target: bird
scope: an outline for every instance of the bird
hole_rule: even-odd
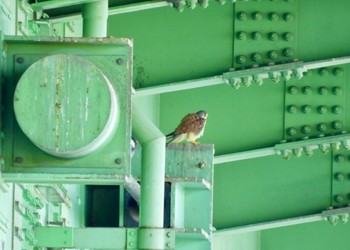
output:
[[[174,131],[166,135],[166,139],[169,140],[166,145],[183,142],[185,140],[193,144],[198,144],[200,143],[195,140],[202,136],[204,132],[205,127],[208,114],[206,111],[201,110],[195,113],[190,113],[185,116],[181,121]]]

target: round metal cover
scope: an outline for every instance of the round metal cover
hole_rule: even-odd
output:
[[[107,78],[96,65],[81,57],[72,55],[51,55],[40,60],[31,65],[24,73],[19,81],[14,94],[14,107],[15,115],[19,125],[26,136],[40,149],[52,155],[65,158],[79,157],[91,153],[105,144],[115,131],[119,120],[119,107],[116,93],[112,85]]]

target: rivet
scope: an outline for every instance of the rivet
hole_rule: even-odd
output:
[[[171,243],[169,241],[167,244],[166,242],[166,247],[169,248],[171,247]]]
[[[121,58],[118,58],[116,61],[116,62],[118,65],[122,65],[124,62],[125,61]]]
[[[320,70],[319,68],[319,73],[321,76],[325,76],[329,74],[329,70],[326,68],[321,68]]]
[[[269,50],[268,54],[267,54],[270,59],[277,59],[278,57],[278,52],[274,50],[270,51]]]
[[[334,68],[333,73],[335,76],[339,76],[343,75],[344,72],[343,69],[339,68]]]
[[[171,237],[171,233],[169,232],[167,232],[166,235],[167,238],[170,238]]]
[[[203,169],[205,167],[205,163],[204,162],[200,162],[199,164],[198,162],[198,168]]]
[[[288,128],[287,130],[287,134],[291,136],[293,136],[297,134],[297,130],[294,128]]]
[[[117,158],[115,161],[116,164],[118,165],[122,163],[122,159],[121,158]]]
[[[262,20],[263,16],[262,13],[257,11],[258,12],[254,12],[252,15],[252,18],[257,21],[258,21]]]
[[[289,105],[287,109],[289,113],[296,113],[298,109],[297,108],[295,105]]]
[[[129,241],[129,246],[132,247],[136,246],[135,245],[135,242],[131,241],[130,243]]]
[[[241,31],[237,33],[237,38],[240,40],[246,40],[247,38],[247,33],[245,32]]]
[[[305,113],[310,113],[312,111],[312,107],[309,105],[306,105],[302,106],[302,112]]]
[[[16,61],[18,61],[16,62],[20,64],[24,63],[24,58],[22,57],[17,57]]]
[[[240,12],[237,14],[237,18],[241,21],[243,21],[247,20],[248,16],[245,12]]]
[[[258,62],[262,60],[262,55],[259,53],[253,53],[251,56],[252,60],[256,62]]]
[[[311,127],[307,125],[303,125],[305,126],[302,126],[301,131],[305,134],[309,134],[311,131]]]
[[[294,19],[294,18],[293,14],[289,13],[285,13],[283,16],[284,20],[288,22],[291,21],[295,20]]]
[[[328,88],[324,86],[323,86],[319,88],[318,91],[320,95],[327,95],[328,93]]]
[[[14,161],[16,161],[14,162],[21,164],[19,163],[23,163],[23,158],[21,157],[15,157]]]
[[[290,41],[294,39],[294,35],[290,32],[287,32],[283,34],[283,39],[286,41]]]
[[[294,54],[294,50],[291,48],[287,48],[283,49],[283,55],[287,57],[292,57]]]
[[[275,41],[278,40],[279,36],[276,32],[271,32],[271,34],[270,32],[268,36],[271,41]]]
[[[341,121],[336,121],[332,122],[332,125],[333,129],[340,129],[344,126],[343,125]]]
[[[241,55],[242,56],[237,56],[237,62],[240,64],[244,64],[247,60],[247,58],[245,56]]]
[[[295,86],[290,86],[288,89],[289,94],[293,94],[292,95],[297,93],[298,92],[298,88]]]
[[[310,95],[312,92],[312,88],[308,86],[304,87],[303,86],[302,92],[306,95]]]
[[[326,106],[322,105],[318,107],[318,111],[320,114],[324,114],[327,113],[328,110]]]
[[[269,19],[272,21],[277,21],[279,19],[279,15],[275,12],[273,12],[269,14]]]
[[[334,177],[335,177],[335,180],[340,181],[340,182],[344,180],[345,177],[343,173],[336,173]]]
[[[343,110],[341,106],[337,105],[336,105],[332,107],[332,112],[335,114],[341,114]]]
[[[342,202],[344,200],[344,196],[339,194],[340,195],[335,195],[334,200],[338,203]]]
[[[135,236],[135,232],[134,231],[130,231],[129,234],[131,236]]]
[[[321,132],[323,132],[327,130],[327,125],[325,123],[321,123],[317,125],[317,129]]]
[[[342,94],[342,88],[340,87],[334,87],[332,90],[332,92],[333,94],[338,96]]]
[[[261,40],[262,36],[263,35],[259,32],[253,32],[251,36],[253,38],[251,39],[257,40]]]

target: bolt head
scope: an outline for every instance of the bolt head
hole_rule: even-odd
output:
[[[332,121],[332,125],[333,129],[341,129],[343,126],[342,122],[338,121],[334,121],[333,123]]]
[[[255,12],[252,14],[252,18],[257,21],[259,21],[263,19],[263,16],[261,12]]]
[[[327,130],[327,125],[325,123],[321,123],[317,125],[317,129],[321,132],[323,132]]]
[[[292,57],[294,54],[294,50],[291,48],[285,48],[283,51],[283,55],[287,57]]]
[[[298,92],[298,88],[295,86],[290,86],[288,89],[289,94],[296,94]]]
[[[328,90],[327,87],[323,86],[321,87],[320,87],[318,91],[320,95],[327,95],[328,94]]]
[[[238,20],[243,21],[247,20],[248,19],[248,15],[244,12],[239,12],[237,15]]]
[[[263,35],[259,32],[253,32],[252,35],[252,39],[257,40],[261,40],[262,36]]]
[[[288,108],[288,112],[291,113],[296,113],[298,109],[297,108],[295,105],[289,105]]]
[[[326,106],[322,105],[318,107],[318,111],[320,114],[324,114],[327,113],[328,110]]]
[[[342,68],[336,68],[333,70],[333,74],[336,76],[340,76],[344,74],[344,72]]]
[[[311,131],[312,130],[310,126],[306,125],[304,125],[303,127],[302,125],[301,131],[305,134],[309,134]]]
[[[325,76],[329,74],[329,70],[326,68],[321,68],[320,70],[319,68],[319,73],[321,76]]]
[[[237,33],[237,38],[240,40],[246,40],[247,38],[247,33],[242,31]]]
[[[287,134],[291,136],[293,136],[297,134],[297,130],[294,128],[288,128],[287,130]]]
[[[342,94],[342,88],[340,87],[334,87],[332,90],[333,94],[338,96]]]
[[[288,22],[295,20],[294,19],[294,15],[291,13],[285,13],[283,16],[284,20]]]
[[[275,12],[273,12],[269,14],[269,19],[272,21],[277,21],[279,19],[279,15]]]
[[[305,113],[310,113],[312,111],[312,107],[309,105],[306,105],[302,106],[302,112]]]
[[[274,41],[278,40],[279,36],[276,32],[273,32],[269,33],[269,39],[272,41]]]
[[[237,57],[237,61],[239,64],[243,64],[246,63],[247,60],[245,56],[242,55]]]
[[[294,39],[294,35],[290,32],[287,32],[283,34],[283,39],[286,41],[292,41]]]
[[[334,200],[338,203],[340,203],[344,201],[344,196],[340,194],[336,195],[335,194]]]
[[[122,65],[124,62],[125,61],[121,58],[118,58],[116,61],[116,62],[118,65]]]
[[[302,90],[305,95],[309,95],[312,94],[312,88],[308,86],[307,86],[302,89]]]

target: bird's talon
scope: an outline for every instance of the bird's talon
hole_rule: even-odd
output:
[[[192,143],[192,144],[196,145],[200,144],[200,142],[194,141],[190,143]]]

